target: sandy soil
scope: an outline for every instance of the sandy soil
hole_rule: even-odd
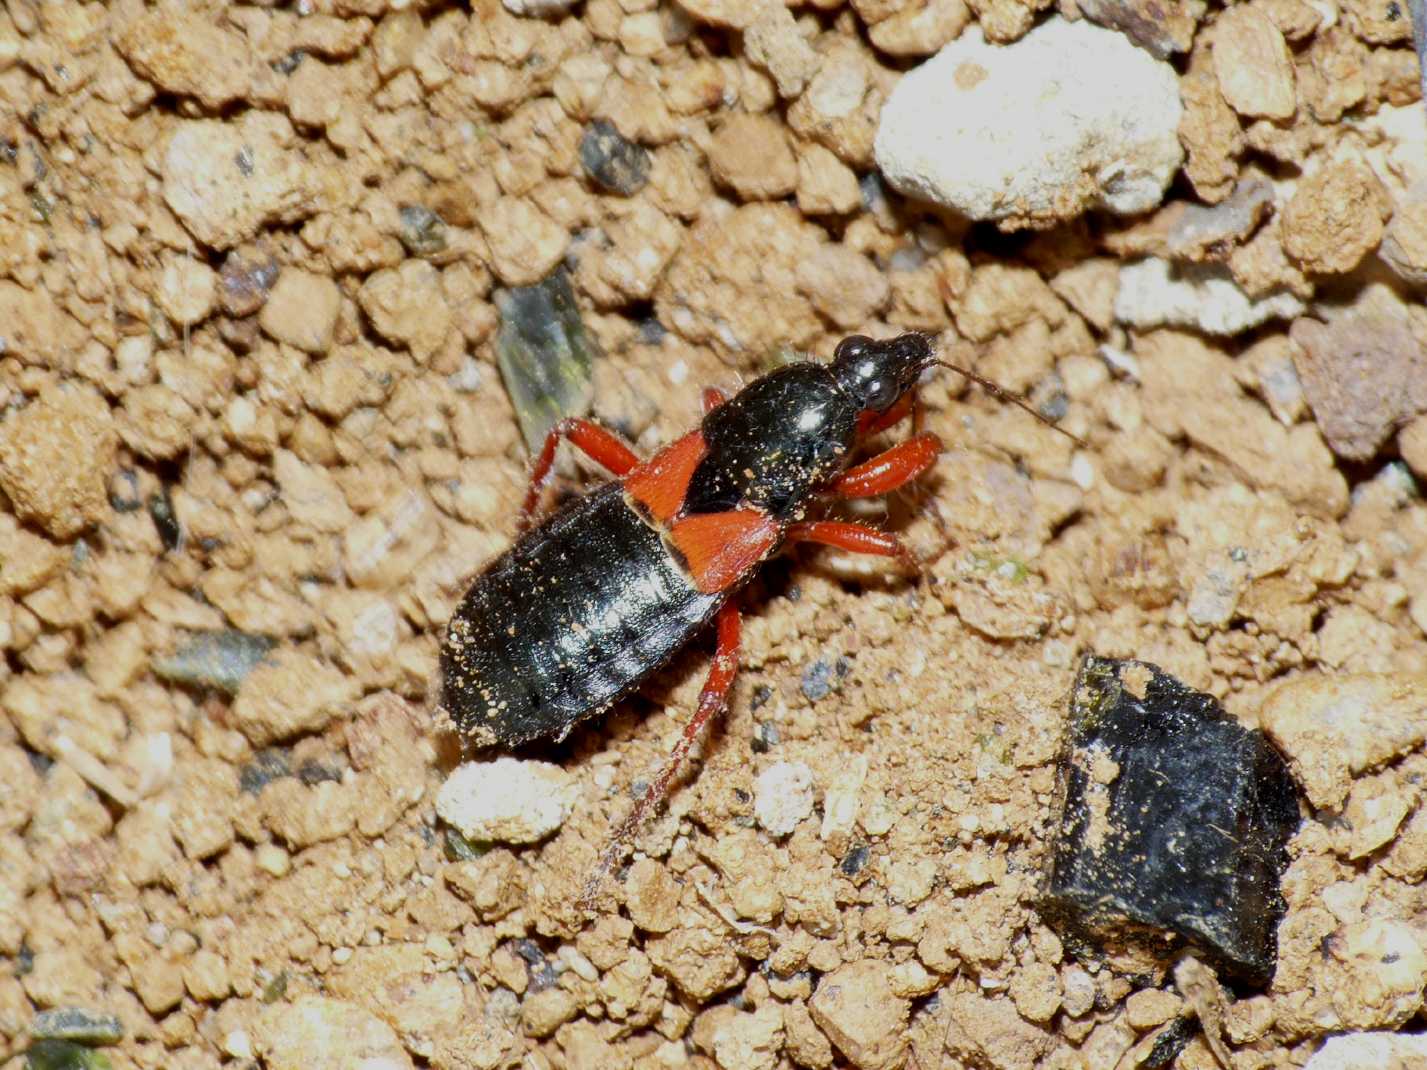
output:
[[[0,11],[0,873],[0,1066],[18,1068],[40,1012],[79,1007],[111,1067],[622,1067],[1105,1068],[1131,1065],[1185,1014],[1205,1023],[1171,1066],[1300,1067],[1333,1032],[1419,1030],[1427,971],[1427,637],[1427,320],[1414,289],[1427,279],[1426,135],[1405,11],[1395,2],[1188,4],[1152,33],[1180,77],[1184,165],[1158,212],[1129,220],[1094,212],[1007,233],[914,203],[868,180],[877,114],[900,73],[977,21],[992,41],[1014,42],[1047,5],[1026,0],[820,1],[786,10],[740,0],[499,6],[360,0],[179,6],[19,1]],[[1085,447],[940,372],[923,390],[926,422],[948,449],[915,492],[858,511],[902,534],[926,563],[926,583],[827,551],[772,564],[748,594],[744,662],[728,714],[588,915],[574,903],[608,835],[676,738],[701,686],[708,649],[696,647],[610,716],[518,757],[561,765],[569,808],[546,839],[461,850],[434,810],[459,749],[431,717],[438,639],[464,584],[511,537],[529,457],[495,362],[499,291],[543,279],[563,261],[596,344],[591,412],[648,451],[693,423],[704,384],[733,388],[796,352],[826,356],[843,334],[928,330],[953,358],[1031,396]],[[1306,821],[1292,848],[1276,981],[1265,993],[1230,992],[1189,966],[1076,960],[1034,910],[1052,820],[1060,731],[1080,654],[1149,660],[1273,732],[1305,788]],[[1264,322],[1226,326],[1213,293],[1123,303],[1144,257],[1209,271],[1241,299],[1286,298]],[[641,150],[604,186],[581,164],[581,138],[601,118]],[[236,668],[173,664],[196,634],[232,629]],[[1147,33],[1139,4],[1081,5]]]

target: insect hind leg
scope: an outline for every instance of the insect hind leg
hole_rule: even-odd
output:
[[[666,797],[669,787],[681,764],[711,718],[726,707],[728,694],[737,671],[741,628],[741,613],[735,601],[728,601],[719,611],[716,618],[717,644],[712,666],[700,695],[697,707],[656,778],[650,783],[632,810],[615,830],[599,864],[587,883],[580,902],[587,908],[591,905],[601,883],[620,857],[629,839],[636,833],[655,806]]]

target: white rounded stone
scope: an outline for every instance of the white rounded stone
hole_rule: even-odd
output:
[[[1057,15],[1009,46],[989,45],[975,26],[900,80],[882,112],[875,144],[876,161],[890,184],[902,192],[951,208],[972,219],[1003,221],[1007,227],[1049,225],[1097,207],[1128,215],[1155,208],[1184,156],[1177,134],[1182,110],[1175,70],[1129,42],[1122,34],[1084,22],[1068,22]]]
[[[789,835],[802,820],[811,815],[814,803],[813,780],[810,768],[803,762],[776,762],[756,778],[754,785],[754,815],[760,825],[773,836]]]
[[[570,814],[579,788],[567,772],[550,763],[502,757],[492,762],[471,762],[460,765],[441,788],[436,800],[437,815],[471,841],[533,844],[558,829]]]
[[[1236,283],[1227,269],[1219,264],[1175,264],[1159,258],[1148,258],[1123,265],[1119,272],[1119,286],[1114,307],[1116,322],[1140,329],[1168,326],[1192,327],[1211,335],[1232,336],[1274,319],[1291,319],[1304,313],[1305,302],[1284,290],[1253,300]]]

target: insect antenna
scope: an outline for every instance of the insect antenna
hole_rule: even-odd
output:
[[[1010,391],[993,381],[971,370],[938,359],[934,363],[955,372],[976,383],[1001,400],[1009,402],[1024,410],[1042,423],[1072,440],[1081,447],[1087,447],[1086,442],[1072,432],[1064,428],[1038,411],[1024,396]]]

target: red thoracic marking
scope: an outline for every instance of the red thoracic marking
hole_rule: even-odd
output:
[[[691,515],[675,522],[671,530],[673,544],[683,555],[695,584],[700,591],[710,593],[725,590],[747,575],[773,548],[779,540],[779,525],[772,517],[758,509],[744,508],[723,512]]]
[[[912,481],[933,465],[942,448],[938,436],[928,432],[905,441],[845,472],[831,483],[829,491],[841,498],[858,498],[885,494]]]
[[[913,572],[920,572],[920,566],[906,546],[894,535],[855,523],[830,521],[813,521],[790,525],[786,532],[786,543],[811,542],[830,546],[852,552],[896,558]]]
[[[700,432],[696,431],[682,437],[630,472],[625,479],[626,491],[649,511],[652,517],[662,523],[667,523],[675,516],[683,502],[689,481],[696,467],[706,452],[706,447]]]
[[[519,529],[523,531],[529,526],[539,501],[541,492],[552,467],[560,438],[566,438],[592,459],[606,468],[617,477],[625,475],[640,463],[640,459],[630,448],[611,432],[588,420],[573,417],[560,420],[550,431],[532,470],[530,486],[520,514]]]

